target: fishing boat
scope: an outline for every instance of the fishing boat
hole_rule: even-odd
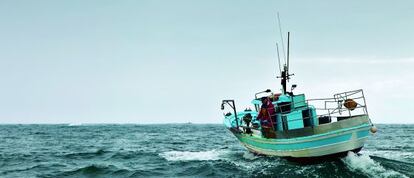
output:
[[[257,154],[282,157],[300,161],[309,161],[328,158],[335,158],[348,155],[346,153],[350,151],[358,153],[363,147],[365,142],[370,135],[370,132],[375,133],[377,129],[370,120],[363,90],[361,89],[333,94],[333,97],[313,99],[306,99],[304,94],[294,94],[292,90],[298,86],[293,84],[289,92],[286,87],[290,78],[294,75],[289,73],[289,43],[290,33],[288,33],[287,56],[282,70],[278,51],[280,77],[282,86],[279,92],[273,92],[269,89],[256,93],[252,103],[253,109],[246,109],[240,112],[236,112],[235,100],[222,100],[221,109],[224,110],[226,106],[230,106],[233,112],[224,113],[224,124],[231,132],[249,151]]]

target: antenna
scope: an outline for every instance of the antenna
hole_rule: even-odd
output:
[[[278,47],[278,43],[276,43],[277,50],[277,54],[279,67],[280,75],[282,75],[281,65],[280,60],[279,50]]]
[[[289,60],[290,44],[290,32],[288,32],[287,55],[287,61],[283,67],[283,71],[281,72],[281,76],[277,78],[281,78],[281,84],[283,88],[283,94],[286,94],[287,92],[286,87],[287,89],[287,82],[289,82],[290,76],[292,76],[295,74],[289,74]],[[291,92],[290,94],[292,94]]]
[[[284,61],[286,65],[286,60],[285,49],[284,45],[283,36],[281,25],[280,19],[279,12],[277,12],[277,15],[279,27],[280,34],[282,45],[284,60]]]
[[[281,84],[283,88],[283,94],[286,94],[287,92],[286,87],[287,89],[287,82],[289,82],[290,76],[292,76],[295,74],[289,74],[289,61],[290,43],[290,32],[288,32],[287,51],[287,55],[285,55],[285,48],[283,39],[283,35],[281,25],[280,19],[279,12],[277,12],[277,16],[278,20],[279,28],[281,39],[283,50],[284,59],[283,72],[281,69],[280,64],[280,60],[279,53],[278,44],[276,44],[277,46],[278,57],[279,65],[279,69],[281,73],[280,73],[281,75],[276,78],[281,78]]]
[[[289,56],[290,50],[290,32],[288,32],[288,36],[287,51],[287,62],[286,69],[287,81],[289,81],[291,75],[292,76],[295,74],[290,74],[289,71],[289,60],[290,62],[289,58],[290,54]]]
[[[287,47],[287,74],[289,70],[289,54],[290,50],[289,52],[290,44],[290,32],[288,32],[288,36]]]

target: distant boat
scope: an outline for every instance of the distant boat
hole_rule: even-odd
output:
[[[304,94],[295,94],[292,92],[296,85],[292,85],[291,91],[287,91],[287,83],[293,74],[289,74],[289,38],[290,34],[288,33],[287,61],[283,65],[283,71],[280,67],[280,58],[279,65],[281,82],[282,88],[280,93],[274,93],[269,89],[256,93],[252,103],[255,109],[247,109],[241,112],[237,112],[234,100],[223,100],[221,107],[223,111],[225,104],[229,105],[233,109],[233,113],[227,113],[224,117],[224,124],[249,151],[257,154],[284,157],[300,161],[311,161],[320,158],[327,158],[345,156],[348,151],[359,152],[363,147],[369,135],[370,129],[373,134],[376,130],[369,117],[364,94],[362,89],[334,94],[332,98],[310,99],[306,99]]]

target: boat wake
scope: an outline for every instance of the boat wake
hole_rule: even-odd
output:
[[[245,153],[244,151],[243,158],[249,160],[254,160],[258,158],[259,158],[259,157],[250,152],[246,151]]]
[[[408,177],[412,176],[410,173],[403,170],[399,167],[395,167],[391,164],[396,161],[370,155],[368,154],[356,154],[350,151],[347,156],[338,162],[328,162],[314,165],[300,166],[293,164],[289,161],[274,157],[265,157],[254,155],[253,153],[246,151],[214,150],[202,151],[169,151],[158,154],[159,156],[169,161],[177,162],[200,161],[221,161],[216,164],[223,164],[223,166],[235,168],[239,171],[245,172],[249,175],[253,174],[265,176],[274,175],[276,169],[281,175],[306,175],[310,176],[315,175],[325,175],[324,171],[335,169],[336,171],[340,171],[339,167],[343,165],[348,169],[346,175],[357,175],[371,177],[382,177],[386,178],[393,177]],[[318,170],[322,170],[322,173],[318,173]],[[402,165],[403,163],[398,162],[398,165]]]
[[[366,153],[371,156],[375,156],[384,158],[394,160],[401,160],[409,162],[414,158],[414,152],[406,152],[399,150],[395,149],[397,150],[383,150],[367,151],[363,151],[360,153]]]
[[[374,161],[369,155],[365,154],[358,155],[352,152],[349,152],[347,156],[348,157],[343,158],[342,160],[349,169],[353,171],[357,171],[361,172],[369,177],[405,177],[409,177],[405,175],[396,171],[384,168],[384,167],[377,162]]]

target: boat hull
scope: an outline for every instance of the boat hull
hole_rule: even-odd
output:
[[[332,155],[349,151],[353,151],[360,150],[363,146],[369,135],[370,124],[366,122],[358,122],[361,124],[350,127],[347,127],[335,130],[327,131],[323,133],[307,136],[283,139],[271,139],[263,138],[258,136],[241,133],[233,132],[234,134],[247,149],[252,152],[257,154],[275,156],[297,158],[314,158],[323,156]],[[366,118],[355,118],[355,120],[366,120]],[[351,120],[346,122],[352,122]]]
[[[326,155],[314,157],[282,157],[290,161],[296,162],[302,164],[315,164],[327,161],[338,160],[336,159],[342,158],[347,156],[349,152],[358,153],[364,147],[360,147],[355,149],[337,153]]]

